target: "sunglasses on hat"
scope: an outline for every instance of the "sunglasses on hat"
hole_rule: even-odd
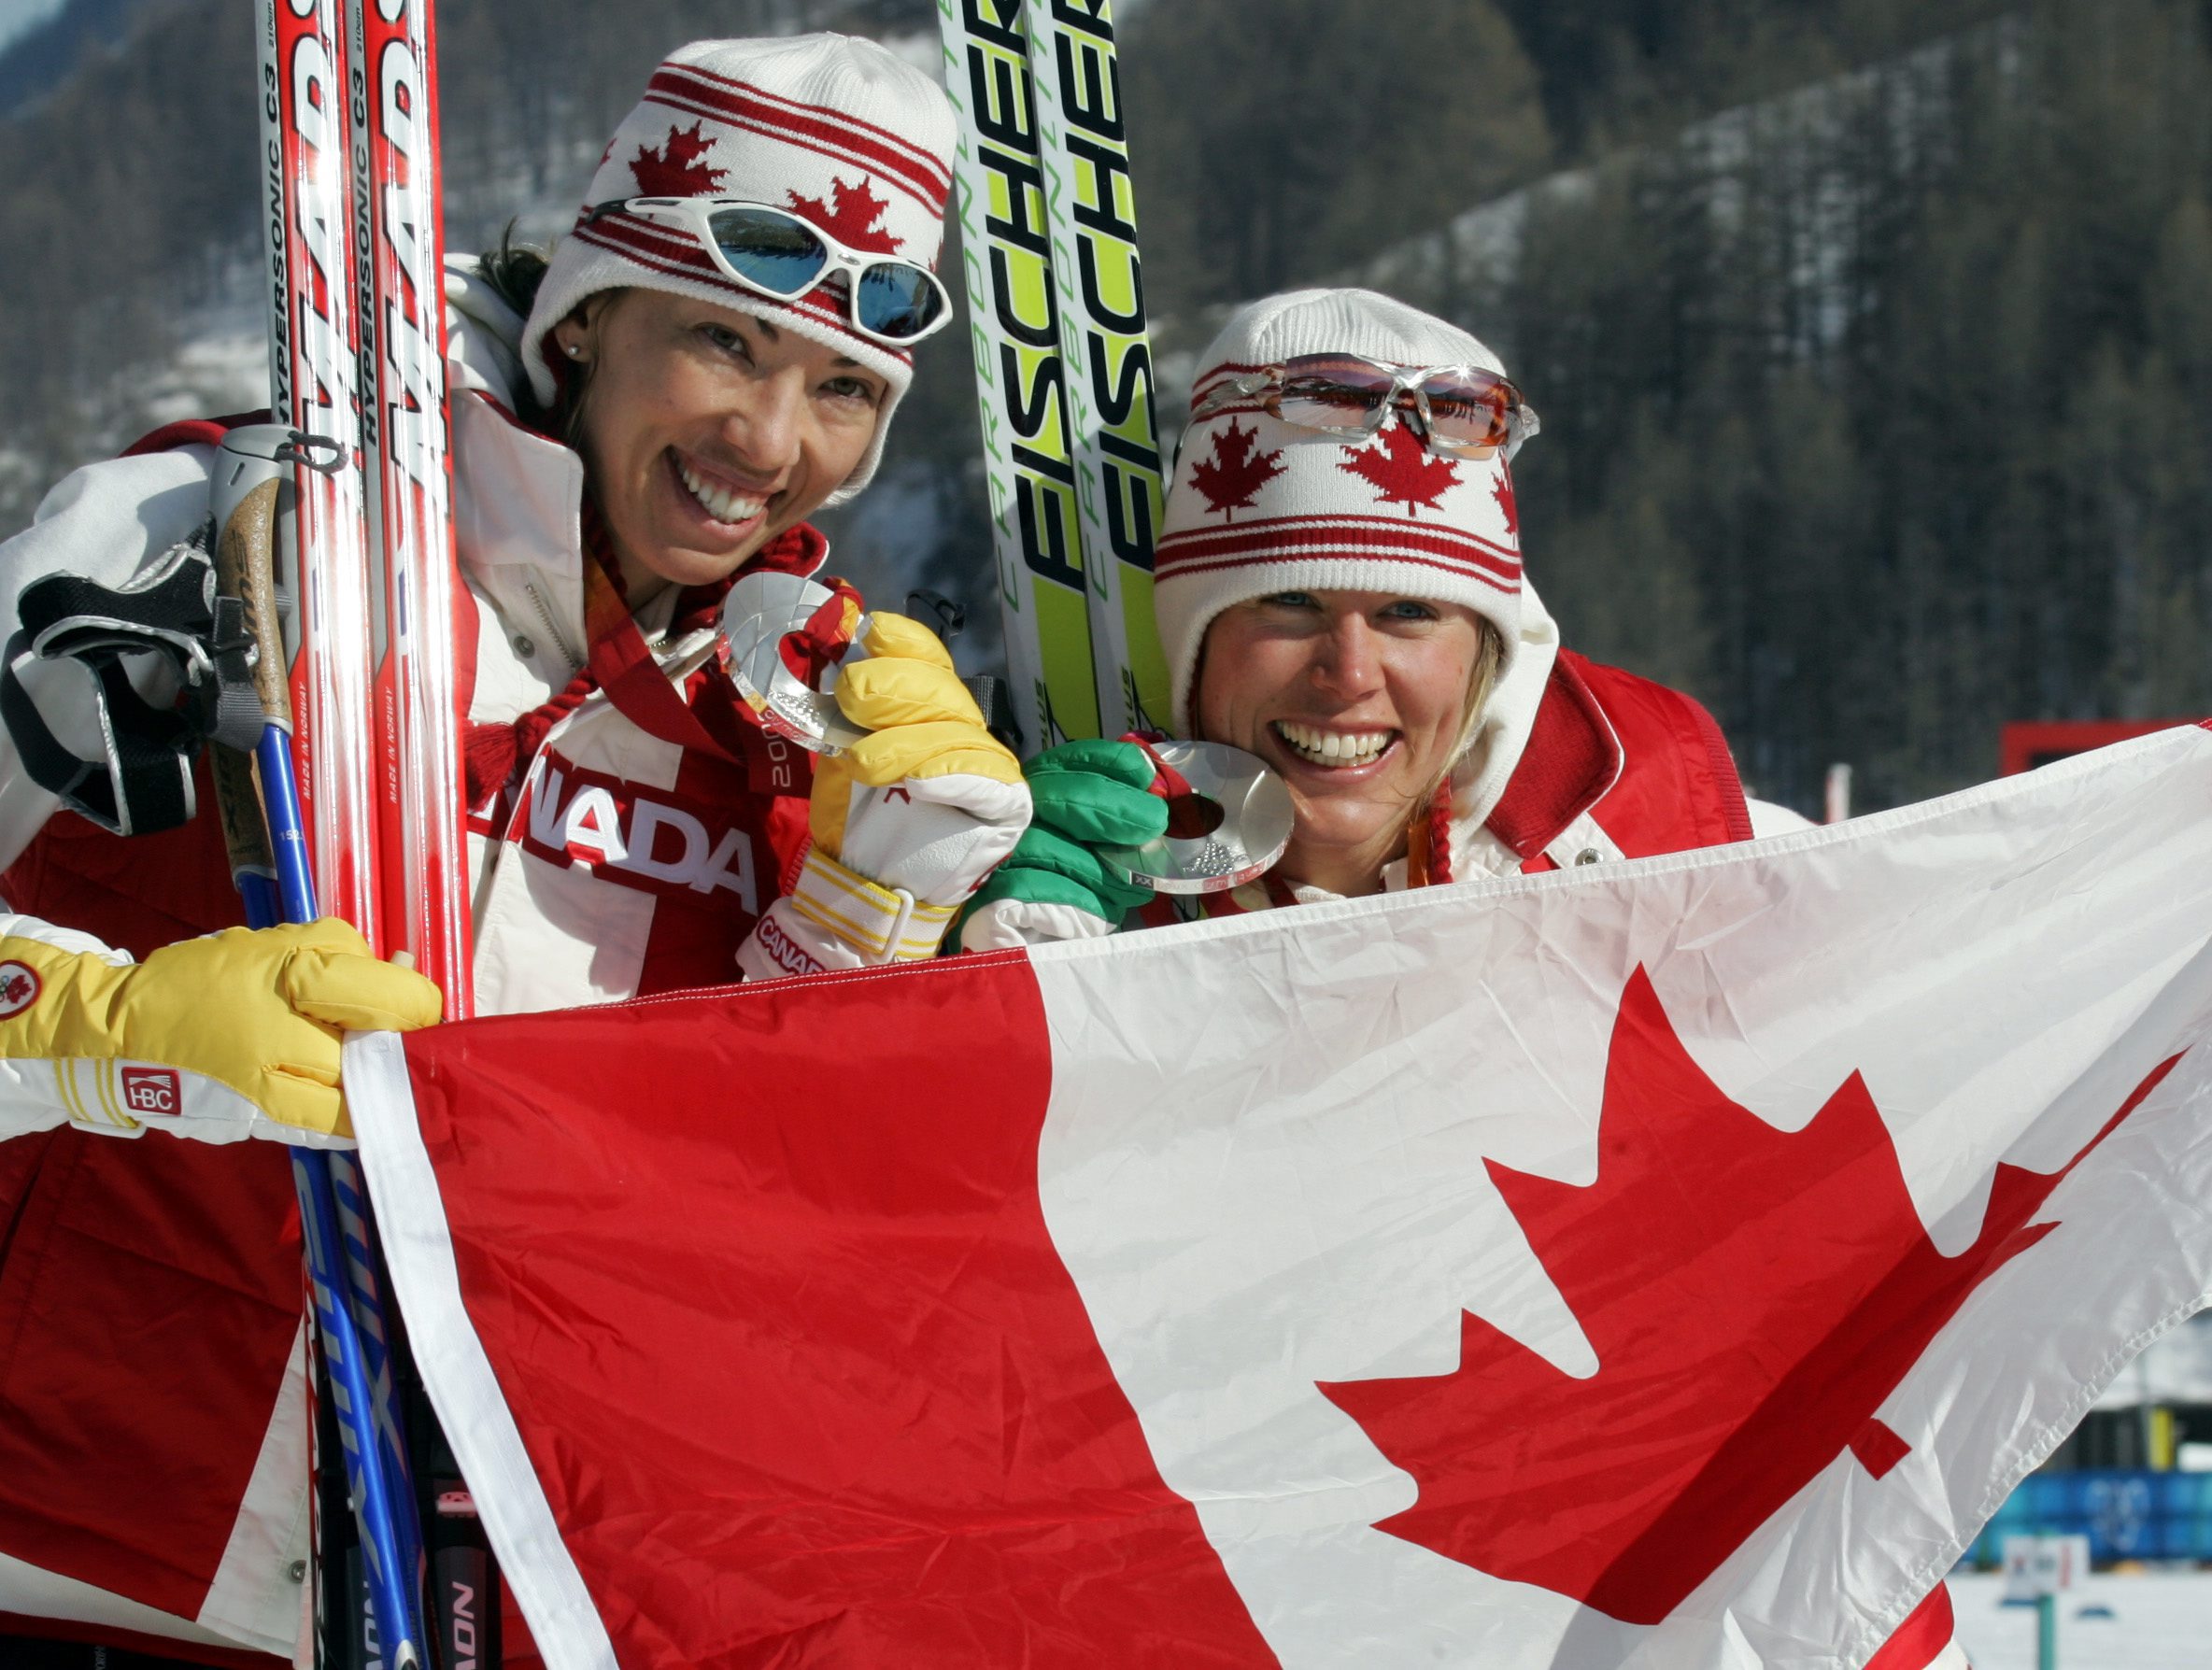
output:
[[[1483,456],[1502,446],[1509,460],[1541,426],[1516,386],[1496,374],[1469,364],[1407,368],[1344,353],[1295,356],[1277,365],[1227,379],[1206,397],[1192,413],[1192,422],[1232,409],[1263,410],[1294,426],[1348,438],[1372,436],[1393,410],[1414,420],[1431,454]]]
[[[593,205],[584,221],[618,212],[684,228],[702,246],[723,272],[741,287],[779,302],[797,301],[837,273],[844,274],[845,312],[851,327],[860,337],[900,348],[925,339],[950,320],[951,297],[933,273],[918,262],[848,248],[791,211],[748,201],[703,198],[636,197]]]

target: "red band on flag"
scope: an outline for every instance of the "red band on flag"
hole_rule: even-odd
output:
[[[163,1139],[92,1143],[64,1130],[0,1144],[0,1189],[6,1279],[0,1281],[0,1553],[188,1620],[199,1615],[231,1541],[300,1325],[300,1264],[290,1167],[282,1150],[259,1142],[220,1148]],[[128,1342],[130,1363],[159,1364],[159,1379],[118,1368],[118,1342]],[[149,1404],[149,1383],[194,1392]]]
[[[1165,1486],[1047,1231],[1037,1194],[1037,1151],[1051,1080],[1042,1000],[1025,957],[1005,955],[432,1029],[408,1040],[419,1126],[445,1201],[463,1295],[572,1558],[628,1669],[729,1663],[1067,1665],[1274,1663],[1186,1501]],[[862,1070],[840,1072],[837,1039],[867,1040]],[[548,1099],[545,1062],[561,1060],[560,1099]],[[726,1227],[738,1209],[755,1232],[737,1238]]]

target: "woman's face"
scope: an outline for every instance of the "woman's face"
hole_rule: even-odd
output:
[[[1482,623],[1465,606],[1368,591],[1283,591],[1227,608],[1212,622],[1204,640],[1195,705],[1201,735],[1254,752],[1282,774],[1293,797],[1297,825],[1283,869],[1290,878],[1352,896],[1377,891],[1384,864],[1400,855],[1405,828],[1452,757],[1482,644]]]
[[[658,290],[634,289],[598,293],[553,331],[560,350],[587,370],[578,432],[589,480],[634,607],[669,583],[691,587],[721,578],[812,512],[855,470],[874,434],[886,388],[884,377],[823,344],[730,308]]]

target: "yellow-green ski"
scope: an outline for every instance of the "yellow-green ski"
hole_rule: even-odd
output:
[[[955,181],[1008,667],[1023,749],[1031,753],[1064,740],[1102,734],[1073,449],[1071,441],[1069,394],[1021,0],[939,0],[947,90],[961,118]]]
[[[1044,185],[1074,460],[1099,704],[1109,733],[1166,727],[1170,709],[1166,667],[1153,615],[1153,558],[1164,491],[1153,403],[1154,389],[1111,0],[1025,0],[1040,163]]]

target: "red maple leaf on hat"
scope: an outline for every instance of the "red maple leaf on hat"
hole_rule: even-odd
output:
[[[1507,535],[1517,536],[1519,528],[1515,495],[1510,474],[1501,467],[1496,483],[1493,488],[1493,495],[1504,517]]]
[[[794,189],[787,192],[790,207],[841,243],[854,249],[884,254],[896,254],[902,241],[879,225],[888,206],[887,201],[875,195],[865,177],[852,184],[833,176],[829,202],[801,194]]]
[[[708,154],[712,143],[703,136],[703,122],[695,122],[689,130],[672,129],[660,149],[641,145],[631,165],[639,195],[678,197],[706,195],[716,190],[728,170],[706,165],[702,160]]]
[[[1417,516],[1420,504],[1438,509],[1437,501],[1444,491],[1459,483],[1459,464],[1452,459],[1431,456],[1423,438],[1402,420],[1387,423],[1376,440],[1361,446],[1340,464],[1340,468],[1367,479],[1377,489],[1382,502],[1404,502],[1410,514]]]
[[[1232,419],[1228,426],[1213,434],[1213,457],[1194,465],[1191,483],[1207,499],[1210,510],[1221,512],[1230,520],[1233,508],[1253,508],[1255,493],[1269,481],[1283,474],[1281,448],[1263,453],[1255,453],[1256,429],[1242,429]]]
[[[1622,996],[1606,1069],[1595,1182],[1580,1187],[1486,1163],[1490,1176],[1596,1353],[1597,1373],[1578,1380],[1470,1313],[1462,1313],[1460,1366],[1446,1375],[1321,1383],[1319,1389],[1419,1483],[1416,1504],[1376,1528],[1498,1577],[1542,1586],[1629,1623],[1658,1624],[1772,1515],[1846,1451],[1879,1480],[1910,1450],[1875,1413],[1978,1285],[2061,1224],[2029,1222],[2061,1181],[2135,1109],[2180,1058],[2156,1068],[2066,1167],[2048,1175],[1998,1164],[1974,1244],[1948,1258],[1932,1244],[1907,1191],[1889,1133],[1864,1081],[1854,1072],[1801,1130],[1782,1132],[1722,1094],[1680,1043],[1647,975],[1638,968]]]

